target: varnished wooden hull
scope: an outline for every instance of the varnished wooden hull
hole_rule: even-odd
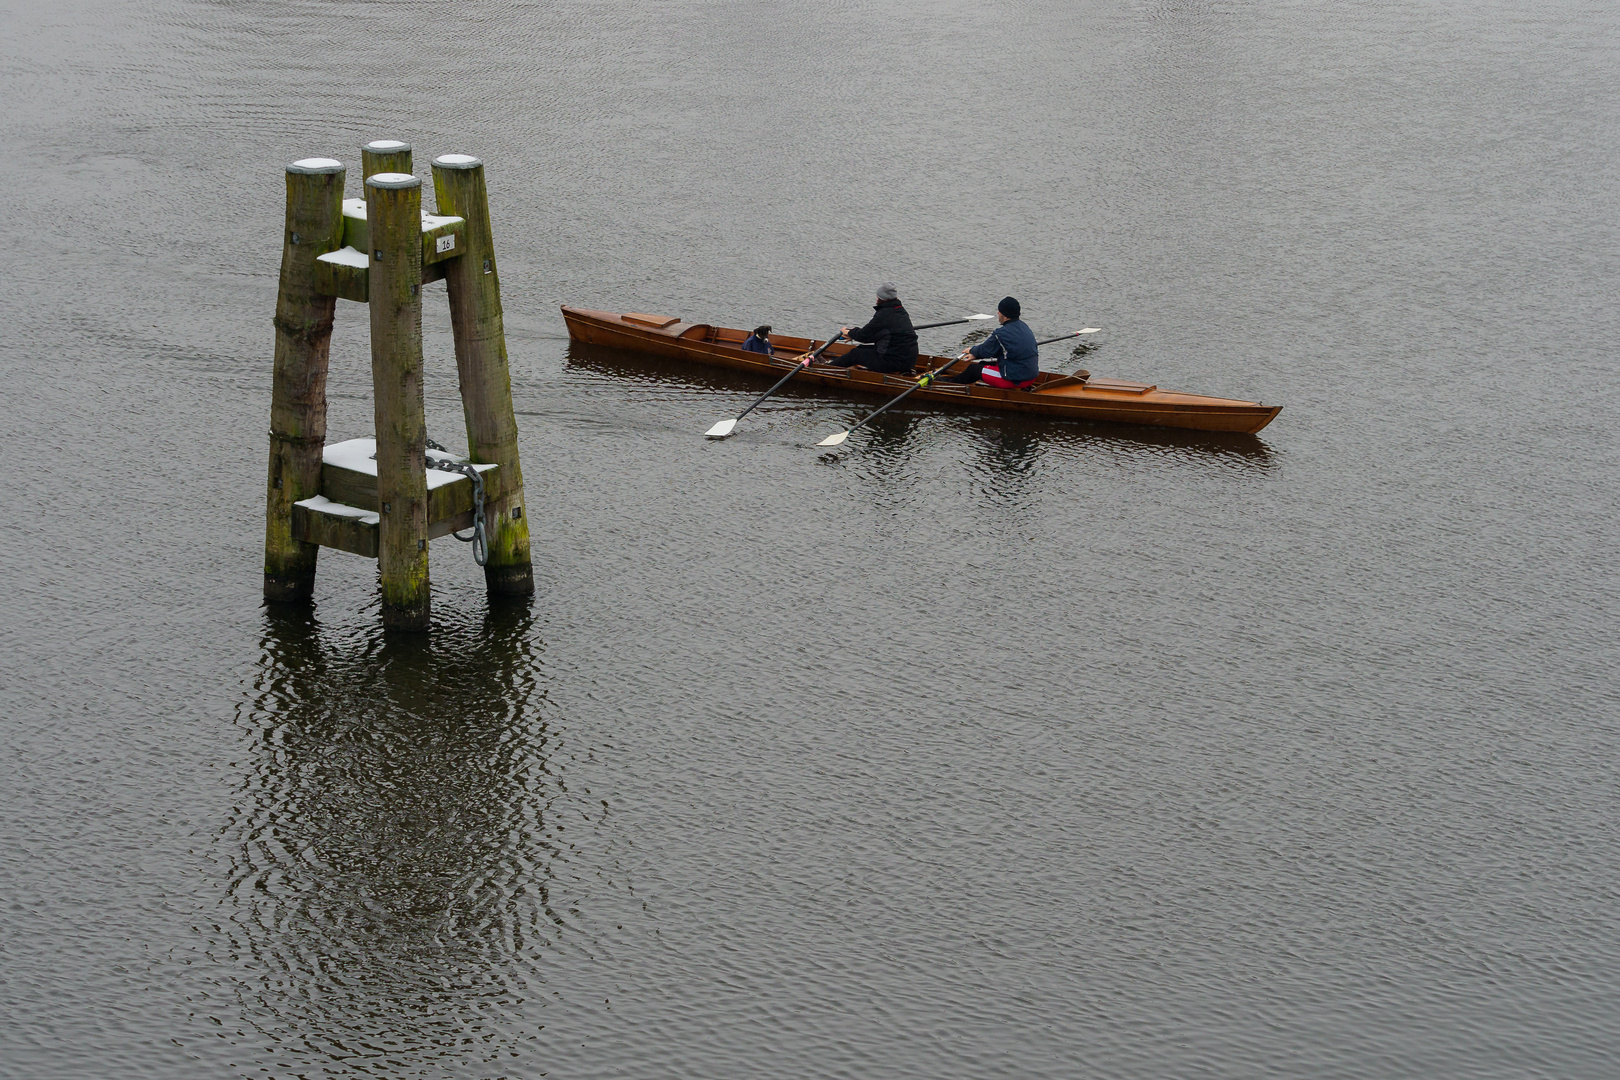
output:
[[[978,385],[935,384],[916,391],[910,398],[996,410],[1078,419],[1215,431],[1253,433],[1262,429],[1282,410],[1279,406],[1166,391],[1150,385],[1109,379],[1094,379],[1083,385],[1043,371],[1040,383],[1030,391],[1004,390]],[[615,347],[708,365],[749,371],[779,379],[792,364],[791,358],[821,345],[821,341],[772,334],[771,341],[778,354],[773,358],[740,349],[747,331],[636,313],[622,314],[563,306],[562,310],[572,338],[585,343]],[[794,381],[891,398],[915,382],[914,378],[817,364],[796,376]],[[953,362],[950,358],[924,355],[918,365],[927,369]],[[840,356],[853,346],[841,343],[828,348],[828,355]]]

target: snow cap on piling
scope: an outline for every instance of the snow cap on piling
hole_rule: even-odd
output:
[[[289,164],[286,171],[290,173],[312,175],[330,174],[343,171],[344,167],[341,162],[335,159],[324,157],[312,157],[299,160]]]
[[[366,178],[366,187],[372,187],[390,189],[403,189],[421,186],[421,179],[411,174],[399,173],[378,173]]]
[[[474,156],[462,154],[444,154],[434,159],[434,165],[446,168],[457,169],[474,169],[482,166],[482,161]]]
[[[411,150],[411,144],[399,140],[379,139],[368,143],[362,148],[376,153],[394,153]]]

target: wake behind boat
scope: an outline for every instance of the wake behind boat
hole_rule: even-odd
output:
[[[1281,411],[1281,406],[1162,390],[1151,384],[1095,377],[1082,381],[1071,376],[1043,371],[1029,390],[1003,390],[980,384],[964,385],[936,381],[915,390],[913,398],[994,410],[1067,418],[1228,432],[1257,433]],[[780,378],[805,354],[823,346],[824,340],[771,334],[769,340],[777,356],[742,350],[749,331],[642,313],[614,313],[562,305],[562,311],[572,339],[589,344],[615,347],[706,365],[732,368]],[[916,384],[916,375],[887,374],[815,363],[794,379],[877,396],[892,396]],[[960,364],[954,357],[920,355],[917,374],[946,366],[946,371]],[[822,356],[839,357],[855,346],[836,342],[826,348]]]

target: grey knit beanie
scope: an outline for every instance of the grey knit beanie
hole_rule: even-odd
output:
[[[886,282],[879,285],[876,291],[876,297],[881,301],[892,300],[897,298],[897,287],[891,282]]]

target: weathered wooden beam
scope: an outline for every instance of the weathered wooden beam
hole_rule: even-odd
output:
[[[358,439],[327,446],[321,473],[321,495],[333,502],[372,512],[380,512],[377,465],[371,455],[375,449],[375,440]],[[428,508],[427,513],[430,536],[444,534],[431,531],[436,523],[469,514],[473,511],[473,485],[469,479],[455,473],[429,468],[426,475]],[[502,494],[501,470],[495,464],[478,465],[484,483],[486,503]],[[436,451],[428,450],[425,455],[429,460],[442,456]]]
[[[315,263],[316,288],[326,295],[362,303],[369,302],[369,267],[370,257],[366,250],[345,246],[320,256]]]
[[[498,463],[502,479],[502,496],[485,504],[490,557],[485,568],[487,589],[497,594],[532,595],[533,585],[528,521],[524,514],[524,499],[502,310],[483,165],[478,158],[453,153],[434,159],[433,170],[437,207],[441,213],[465,218],[462,241],[466,253],[444,264],[471,461]]]
[[[294,534],[302,541],[373,559],[378,558],[379,540],[379,515],[359,516],[357,508],[328,503],[318,498],[293,504],[292,521]],[[472,529],[475,523],[473,511],[469,509],[451,517],[430,523],[428,529],[429,540]]]
[[[379,556],[380,506],[374,439],[364,438],[325,446],[320,495],[292,504],[292,532],[299,540],[371,558]],[[427,536],[429,540],[474,527],[474,485],[466,477],[442,470],[427,469],[428,513]],[[478,466],[484,482],[486,499],[500,496],[499,467],[491,463]],[[443,457],[454,458],[428,449],[427,460]]]
[[[292,510],[293,531],[305,542],[332,548],[373,559],[378,558],[379,540],[379,514],[334,501],[328,497],[318,496],[294,503]]]
[[[268,602],[309,602],[312,597],[319,547],[293,535],[292,512],[293,503],[318,494],[326,423],[326,385],[335,300],[316,287],[316,257],[341,246],[343,226],[340,209],[346,172],[339,160],[312,157],[287,165],[284,242],[275,318],[274,366],[266,506],[266,527],[263,593]]]
[[[317,286],[323,293],[362,303],[368,301],[369,283],[370,242],[364,200],[350,199],[343,202],[343,236],[345,246],[321,256],[316,264]],[[445,279],[444,262],[465,253],[465,221],[460,217],[428,214],[423,212],[422,219],[423,284]]]
[[[342,208],[344,231],[343,244],[366,253],[370,251],[369,230],[366,219],[366,200],[362,198],[352,198],[343,200]]]
[[[361,512],[359,508],[331,502],[321,497],[294,503],[292,510],[292,526],[295,535],[302,541],[373,559],[378,558],[380,514]],[[470,508],[451,517],[429,523],[428,538],[433,539],[472,529],[474,525],[474,512]]]
[[[466,223],[462,217],[450,215],[434,215],[423,213],[422,218],[423,246],[423,265],[434,265],[464,255],[467,249],[465,241]]]
[[[422,374],[421,286],[422,278],[420,214],[421,180],[408,174],[383,172],[366,177],[365,183],[372,261],[368,272],[380,523],[379,562],[384,628],[419,631],[428,629],[430,609],[425,462],[426,434]]]

